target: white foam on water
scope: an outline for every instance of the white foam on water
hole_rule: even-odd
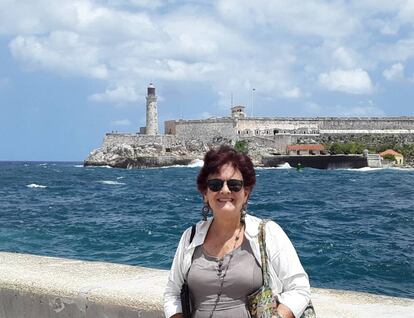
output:
[[[414,171],[414,168],[408,167],[391,167],[388,169],[393,170],[402,171],[406,172],[410,171]]]
[[[47,188],[47,186],[37,184],[33,183],[32,184],[26,185],[26,187],[31,188]]]
[[[344,170],[355,171],[366,172],[370,172],[382,170],[387,169],[385,168],[377,168],[365,167],[361,167],[363,168],[349,169],[342,169]]]
[[[39,166],[47,166],[49,164],[47,163],[43,163],[39,164]]]
[[[289,163],[285,162],[287,163],[283,163],[283,164],[278,166],[278,167],[275,168],[278,169],[290,169],[292,168]]]
[[[82,165],[74,165],[73,167],[81,168],[85,167]]]
[[[199,159],[196,159],[187,165],[177,165],[165,166],[159,167],[163,169],[170,168],[182,168],[184,167],[189,168],[202,167],[204,165],[204,161]],[[157,169],[156,167],[155,169]]]
[[[112,170],[112,167],[108,165],[103,165],[105,166],[86,166],[86,168],[111,168]]]
[[[278,167],[264,167],[258,166],[260,167],[254,167],[255,170],[273,170],[277,168]]]
[[[122,176],[118,177],[115,179],[119,180],[125,178]]]
[[[97,181],[100,183],[108,185],[124,185],[126,184],[121,182],[108,180],[103,180],[101,181]]]
[[[196,159],[192,161],[188,166],[189,167],[202,167],[204,165],[204,161],[199,159]]]

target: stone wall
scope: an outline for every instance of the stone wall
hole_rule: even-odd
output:
[[[136,134],[114,133],[107,133],[104,138],[102,147],[111,147],[122,144],[126,144],[138,147],[152,144],[156,144],[161,145],[165,148],[173,147],[179,145],[183,145],[183,141],[179,139],[173,135],[146,135]]]
[[[381,145],[393,145],[414,144],[414,134],[377,134],[373,133],[369,134],[322,134],[319,136],[312,138],[321,143],[327,144],[337,142],[358,142],[366,145],[370,147],[373,147]]]
[[[192,140],[197,139],[204,142],[208,142],[213,140],[218,137],[229,139],[234,139],[236,135],[234,125],[234,121],[230,118],[221,118],[217,119],[195,120],[179,121],[175,121],[174,124],[168,123],[168,128],[167,132],[174,131],[176,136],[181,139],[188,140]]]
[[[189,120],[169,121],[165,122],[165,134],[174,134],[183,138],[194,138],[196,135],[205,140],[211,140],[215,134],[219,134],[225,138],[233,138],[237,136],[251,137],[252,136],[261,136],[268,137],[279,134],[307,135],[330,134],[367,134],[371,133],[380,134],[414,134],[414,117],[400,117],[380,118],[376,117],[354,118],[328,117],[306,118],[291,118],[287,117],[279,118],[272,118],[268,117],[264,118],[231,118],[226,117],[222,118],[201,120]]]
[[[96,318],[100,317],[123,318],[163,318],[163,293],[167,280],[168,271],[132,266],[109,263],[87,261],[13,253],[0,252],[0,318]],[[318,318],[366,318],[389,317],[411,317],[414,309],[414,300],[401,298],[382,296],[356,292],[312,288],[312,299]]]

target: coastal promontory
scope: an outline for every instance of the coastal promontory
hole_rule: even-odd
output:
[[[185,120],[168,120],[164,122],[164,133],[159,133],[158,128],[157,98],[154,85],[150,84],[147,89],[146,106],[146,126],[140,128],[138,133],[124,133],[114,132],[106,134],[101,147],[93,150],[84,161],[84,166],[106,166],[122,168],[140,168],[190,164],[194,160],[201,159],[207,150],[224,143],[230,144],[248,152],[256,165],[265,165],[270,162],[280,162],[280,156],[320,155],[321,160],[331,160],[323,157],[332,154],[355,154],[362,157],[363,150],[368,149],[381,161],[378,153],[388,149],[400,150],[404,158],[404,162],[397,162],[401,165],[414,165],[414,117],[312,117],[308,118],[296,117],[247,117],[244,106],[231,106],[229,117],[213,117],[205,119]],[[291,162],[300,162],[297,157]],[[351,145],[346,150],[344,145]],[[273,156],[276,160],[269,160]]]

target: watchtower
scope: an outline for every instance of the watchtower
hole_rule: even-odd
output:
[[[244,113],[245,107],[243,106],[233,106],[235,107],[231,107],[231,117],[234,118],[244,118],[246,117],[245,112]]]

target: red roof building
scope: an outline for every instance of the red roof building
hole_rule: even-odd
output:
[[[383,157],[388,154],[391,155],[397,156],[401,156],[403,155],[397,152],[392,149],[388,149],[378,154],[382,157]]]
[[[318,155],[323,151],[325,150],[324,146],[320,144],[297,144],[293,145],[288,145],[287,148],[287,153],[290,155]]]
[[[398,165],[403,165],[404,161],[404,159],[403,155],[399,153],[392,149],[387,149],[379,154],[383,159],[385,155],[390,155],[394,156],[395,160],[395,164]]]

